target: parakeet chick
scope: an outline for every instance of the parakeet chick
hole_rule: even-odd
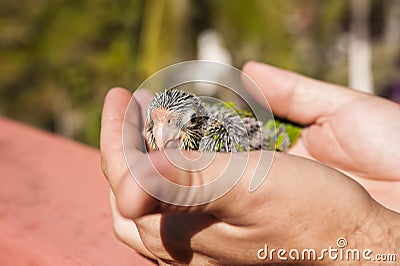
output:
[[[170,148],[179,148],[183,150],[195,150],[213,152],[233,152],[257,150],[263,149],[283,151],[290,147],[293,142],[293,132],[297,132],[295,138],[299,136],[300,132],[292,130],[292,134],[288,134],[285,123],[279,123],[275,131],[275,124],[273,119],[264,124],[260,121],[257,121],[251,113],[241,110],[235,108],[234,104],[230,103],[220,103],[212,105],[203,102],[199,97],[185,91],[174,89],[170,89],[156,95],[148,105],[146,121],[146,139],[149,146],[154,150]]]

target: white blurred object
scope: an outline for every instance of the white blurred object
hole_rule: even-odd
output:
[[[203,31],[198,35],[197,40],[197,58],[200,60],[210,60],[223,63],[230,65],[232,63],[232,59],[231,55],[228,50],[224,46],[222,35],[212,29],[208,29]]]
[[[232,57],[229,51],[225,48],[222,36],[216,30],[208,29],[203,31],[198,35],[197,40],[197,59],[202,60],[208,60],[222,63],[226,64],[231,65],[232,61]],[[218,88],[216,86],[212,86],[205,84],[198,83],[196,86],[196,90],[202,95],[212,95],[216,94]],[[224,78],[222,73],[218,71],[213,72],[214,80],[221,80]],[[205,71],[211,71],[209,69]]]
[[[350,0],[351,8],[351,18],[348,54],[349,60],[349,87],[368,93],[374,93],[371,56],[371,46],[369,38],[369,24],[368,20],[369,16],[369,7],[370,5],[369,0]]]

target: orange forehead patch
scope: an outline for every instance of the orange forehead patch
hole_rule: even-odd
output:
[[[154,109],[151,116],[153,120],[161,122],[165,122],[167,119],[171,119],[173,115],[173,112],[170,111],[163,108],[158,108]]]

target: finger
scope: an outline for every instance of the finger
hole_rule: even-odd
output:
[[[145,119],[147,114],[147,108],[149,103],[154,96],[154,93],[148,90],[141,89],[136,91],[135,91],[133,95],[139,105],[141,112],[142,118]]]
[[[127,170],[125,163],[122,144],[122,127],[125,111],[132,95],[126,90],[121,88],[115,88],[109,91],[105,99],[102,115],[101,128],[100,147],[102,158],[102,168],[105,175],[109,181],[112,188],[115,188],[117,181],[119,180],[126,174]]]
[[[331,84],[305,77],[301,75],[264,64],[256,62],[249,62],[244,65],[243,70],[258,86],[267,99],[274,114],[280,117],[302,124],[310,124],[318,121],[318,120],[333,114],[339,107],[363,95],[341,86]],[[254,94],[256,93],[250,89],[249,93]]]
[[[130,148],[133,150],[147,151],[146,146],[145,140],[144,138],[145,134],[144,130],[147,113],[148,104],[154,96],[154,93],[148,90],[140,89],[133,94],[133,98],[128,106],[125,114],[126,126],[124,126],[124,133],[126,137],[123,138],[124,145],[125,149]]]
[[[153,252],[159,259],[159,264],[175,262],[175,264],[194,265],[202,265],[206,262],[207,265],[211,265],[213,261],[210,255],[217,253],[221,256],[230,252],[222,248],[217,251],[215,245],[205,245],[206,242],[219,243],[224,242],[224,244],[229,245],[226,240],[229,233],[230,226],[225,226],[213,217],[202,214],[175,213],[175,214],[148,215],[137,219],[137,226],[143,238],[143,242],[147,249]]]
[[[146,120],[148,106],[150,102],[154,96],[154,93],[148,90],[142,89],[135,91],[134,95],[133,96],[136,100],[138,104],[141,111],[142,119],[145,120]],[[149,148],[146,142],[146,150],[150,150],[150,146]],[[143,124],[146,125],[146,122],[144,121]],[[144,137],[145,136],[145,132],[143,132]]]
[[[136,225],[132,220],[124,218],[119,212],[117,208],[116,200],[114,194],[110,190],[110,203],[111,211],[113,222],[113,228],[116,235],[121,241],[135,250],[141,254],[152,259],[156,259],[156,257],[144,246],[139,234],[138,229]]]
[[[152,209],[154,204],[151,197],[144,192],[133,179],[126,164],[125,156],[129,153],[129,158],[135,161],[140,161],[144,155],[142,152],[143,148],[142,121],[139,105],[135,99],[131,98],[131,94],[126,90],[118,88],[111,90],[107,95],[105,101],[102,116],[101,141],[101,145],[102,164],[103,170],[117,199],[119,211],[124,214],[126,210],[132,211],[135,213],[140,213],[147,212]],[[135,167],[138,168],[142,167],[142,164]]]
[[[134,169],[139,169],[143,168],[143,164],[136,164],[145,155],[141,152],[144,151],[142,130],[143,124],[142,114],[145,107],[139,105],[135,98],[131,99],[131,94],[126,90],[119,88],[111,90],[107,95],[105,101],[102,115],[101,142],[102,167],[112,189],[117,197],[118,207],[121,213],[126,216],[137,217],[142,213],[147,213],[153,209],[156,201],[143,191],[131,176],[125,160],[126,155],[135,162]],[[149,93],[139,92],[137,96],[139,100],[146,98]],[[150,174],[145,171],[141,175],[145,177]],[[149,166],[143,170],[148,170]],[[141,102],[145,105],[145,101]]]
[[[139,152],[144,150],[143,142],[142,129],[143,125],[138,104],[135,99],[131,99],[131,94],[123,89],[117,88],[111,90],[107,95],[105,100],[102,117],[101,140],[101,146],[102,164],[103,170],[114,192],[124,177],[128,175],[128,170],[125,159],[124,150],[135,157],[143,155]],[[122,140],[123,132],[125,137]]]

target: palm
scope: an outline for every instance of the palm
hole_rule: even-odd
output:
[[[308,125],[304,130],[297,144],[292,148],[291,153],[311,158],[338,169],[353,177],[363,185],[375,199],[390,208],[400,210],[400,171],[398,147],[400,147],[400,120],[400,106],[392,102],[365,94],[359,93],[344,87],[315,80],[287,71],[262,64],[253,62],[244,66],[244,72],[250,76],[260,88],[269,102],[270,107],[276,115],[301,124]]]
[[[395,111],[400,115],[400,108],[394,104],[387,102],[383,104],[384,100],[372,97],[363,97],[353,102],[342,105],[334,115],[327,117],[321,117],[317,122],[312,124],[305,129],[298,145],[293,149],[297,154],[309,156],[317,160],[328,164],[350,173],[354,176],[370,179],[391,180],[399,180],[400,177],[395,175],[392,170],[400,159],[399,155],[395,150],[390,148],[400,145],[400,140],[396,134],[400,129],[400,123],[390,118],[389,114]],[[374,105],[379,105],[379,108],[370,108]],[[381,118],[388,118],[386,121]]]

